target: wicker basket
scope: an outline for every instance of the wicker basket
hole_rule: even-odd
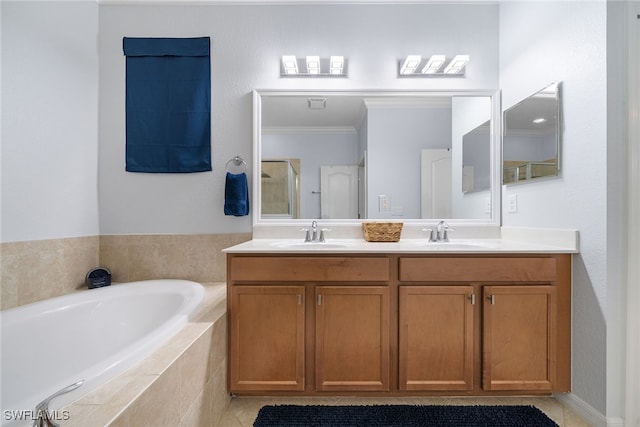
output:
[[[363,222],[362,227],[365,240],[371,242],[395,242],[399,241],[403,225],[401,222]]]

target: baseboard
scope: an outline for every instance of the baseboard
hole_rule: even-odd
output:
[[[572,393],[561,394],[555,394],[554,397],[564,405],[572,410],[585,421],[590,425],[596,427],[624,427],[624,420],[621,418],[608,418],[590,405]]]

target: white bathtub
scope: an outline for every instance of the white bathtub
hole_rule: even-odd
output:
[[[150,280],[109,286],[75,293],[2,311],[0,315],[1,323],[1,372],[2,425],[15,425],[30,424],[33,410],[37,404],[62,388],[83,379],[85,383],[74,391],[54,399],[48,408],[53,411],[68,404],[136,364],[176,333],[196,314],[204,299],[204,288],[198,283],[181,280]]]

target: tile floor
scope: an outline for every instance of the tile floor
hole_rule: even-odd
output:
[[[435,398],[417,397],[395,398],[362,398],[340,397],[314,398],[295,398],[275,397],[269,398],[237,397],[232,399],[231,404],[219,423],[218,427],[248,427],[252,426],[259,410],[263,405],[286,404],[305,404],[338,405],[360,404],[364,405],[381,404],[452,405],[533,405],[543,411],[561,427],[589,427],[589,424],[580,419],[576,414],[552,397],[501,397],[479,398]]]

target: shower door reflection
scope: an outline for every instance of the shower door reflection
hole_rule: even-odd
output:
[[[290,218],[295,219],[300,218],[299,206],[300,202],[299,179],[300,159],[274,159],[272,160],[262,160],[261,165],[261,186],[262,190],[261,207],[262,216],[273,218]]]

